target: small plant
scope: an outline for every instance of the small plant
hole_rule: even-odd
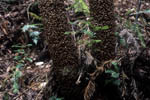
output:
[[[17,54],[14,56],[14,60],[16,61],[15,69],[12,76],[13,78],[12,77],[13,81],[13,93],[18,93],[19,91],[19,82],[18,82],[20,77],[22,76],[21,68],[23,68],[24,67],[26,62],[32,62],[32,60],[25,51],[25,49],[26,49],[32,46],[32,44],[23,45],[19,44],[15,45],[13,45],[12,48],[16,49],[13,51]],[[24,32],[28,32],[30,37],[31,37],[34,44],[37,45],[39,39],[40,31],[38,30],[42,30],[40,28],[41,25],[42,27],[42,24],[26,24],[28,25],[24,25],[22,28],[23,33]],[[35,14],[34,13],[30,13],[31,16],[35,19],[42,20],[42,18]]]
[[[79,29],[75,31],[67,32],[64,33],[67,34],[73,34],[77,36],[79,35],[77,34],[82,34],[82,36],[76,41],[80,44],[84,44],[88,46],[89,47],[93,46],[92,45],[92,44],[101,42],[101,40],[96,40],[92,38],[95,36],[95,33],[90,30],[89,27],[93,28],[91,29],[95,31],[108,29],[108,26],[98,27],[100,26],[95,26],[90,23],[90,21],[82,20],[78,20],[74,22],[70,22],[71,25],[75,25],[75,26],[79,27]],[[85,38],[86,37],[88,38]]]
[[[144,41],[144,37],[143,36],[140,28],[138,24],[135,24],[130,21],[127,21],[125,25],[127,28],[135,32],[140,41],[142,46],[145,47],[146,47],[146,45]]]
[[[146,45],[144,41],[144,38],[141,32],[141,30],[139,26],[139,25],[136,24],[134,28],[134,30],[137,34],[138,37],[141,42],[141,44],[145,49]]]
[[[34,13],[33,12],[29,12],[30,16],[34,19],[39,20],[37,21],[42,21],[42,17],[41,17]]]
[[[40,32],[43,28],[42,29],[43,24],[41,24],[42,18],[42,17],[37,15],[36,13],[30,12],[29,13],[29,8],[27,12],[28,14],[28,18],[30,16],[33,20],[37,20],[39,22],[36,24],[27,24],[22,27],[22,31],[25,32],[29,33],[29,36],[32,40],[35,45],[37,45],[39,38],[39,36],[41,32]],[[37,2],[33,3],[33,4],[37,5]]]
[[[75,12],[75,13],[80,12],[84,12],[86,14],[90,13],[89,12],[89,8],[85,2],[84,0],[75,0],[74,4],[70,7],[73,8],[74,8]]]
[[[65,100],[62,98],[57,98],[56,96],[52,96],[49,100]]]
[[[74,35],[74,37],[77,43],[79,44],[83,44],[88,47],[91,47],[94,43],[98,43],[102,41],[100,40],[96,40],[94,39],[95,35],[94,31],[95,32],[101,30],[105,30],[110,28],[107,26],[96,26],[92,24],[90,20],[92,19],[87,17],[89,16],[89,12],[90,14],[89,8],[84,0],[75,0],[74,4],[71,6],[75,12],[75,13],[82,12],[86,15],[87,18],[85,19],[81,19],[83,20],[77,19],[76,21],[72,22],[70,22],[71,25],[76,27],[78,28],[77,30],[73,29],[73,31],[67,32],[64,33],[66,34],[70,34]]]
[[[125,26],[126,28],[131,30],[136,33],[137,36],[141,43],[142,47],[144,47],[145,49],[146,45],[144,39],[144,37],[142,33],[142,28],[141,30],[140,24],[137,23],[138,19],[137,21],[138,17],[137,16],[141,14],[141,15],[144,14],[149,14],[150,12],[150,10],[145,10],[143,11],[139,11],[134,14],[129,14],[132,15],[136,15],[135,23],[134,23],[129,20],[126,21]],[[144,26],[145,24],[145,20],[144,22],[145,18],[143,21],[143,18],[141,22],[143,23]]]
[[[13,93],[18,93],[19,91],[19,84],[18,83],[19,79],[22,75],[21,68],[25,65],[26,61],[32,62],[32,59],[27,56],[29,55],[25,53],[25,49],[32,46],[32,44],[24,45],[16,44],[18,45],[13,45],[12,48],[16,49],[13,51],[17,53],[16,54],[14,58],[14,59],[16,62],[15,69],[12,76],[13,84]]]
[[[118,86],[120,85],[119,74],[120,76],[118,64],[117,62],[112,62],[112,64],[114,67],[114,69],[111,69],[105,70],[105,73],[110,75],[111,79],[110,80],[106,80],[106,84],[111,83],[112,83]]]
[[[23,32],[28,32],[30,37],[32,38],[33,43],[37,45],[39,38],[40,33],[38,29],[39,29],[39,26],[43,25],[41,24],[30,24],[32,25],[28,24],[26,25],[24,25],[22,29]]]
[[[80,44],[84,44],[88,46],[89,47],[91,47],[94,43],[98,43],[102,41],[101,40],[97,40],[93,39],[95,37],[95,33],[90,30],[92,30],[96,32],[97,31],[101,30],[105,30],[109,28],[108,26],[101,26],[103,27],[99,26],[96,26],[92,25],[90,21],[88,20],[78,20],[74,22],[70,22],[71,25],[79,27],[78,28],[78,30],[76,30],[69,32],[65,32],[65,34],[72,34],[76,36],[78,36],[78,34],[81,34],[81,37],[78,38],[77,43]]]

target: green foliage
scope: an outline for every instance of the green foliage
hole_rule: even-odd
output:
[[[73,22],[70,22],[70,24],[78,27],[80,29],[73,31],[63,33],[66,34],[73,34],[78,35],[79,34],[86,35],[90,38],[88,40],[84,39],[86,40],[82,39],[82,38],[77,41],[79,44],[85,44],[89,47],[91,47],[94,43],[98,43],[102,41],[100,40],[94,40],[93,38],[95,37],[95,33],[91,31],[92,30],[96,32],[97,31],[102,30],[106,30],[110,28],[107,26],[96,26],[92,24],[91,23],[89,20],[77,20]],[[91,27],[91,30],[90,29]]]
[[[52,96],[49,100],[63,100],[63,98],[57,98],[56,96]]]
[[[91,47],[94,43],[98,43],[102,41],[100,40],[94,40],[93,38],[95,37],[95,33],[94,32],[101,30],[105,30],[109,29],[109,26],[96,26],[92,24],[90,20],[93,18],[89,18],[89,20],[84,19],[84,20],[77,19],[77,20],[73,22],[68,22],[73,26],[78,27],[78,30],[75,30],[68,32],[63,33],[69,35],[67,34],[71,34],[77,36],[78,34],[82,34],[82,36],[77,39],[77,43],[81,44],[85,44],[86,46]],[[72,7],[75,12],[75,13],[79,12],[83,12],[88,18],[90,12],[89,9],[89,8],[84,0],[75,0],[74,5],[73,3]],[[88,39],[82,38],[85,37],[83,36],[88,37]],[[94,31],[91,31],[92,30]]]
[[[115,32],[115,36],[118,37],[119,37],[119,42],[122,46],[127,47],[127,45],[125,39],[122,37],[120,37],[118,32]]]
[[[94,31],[105,30],[109,29],[109,26],[105,26],[101,27],[99,26],[95,26],[93,27]]]
[[[39,38],[40,32],[36,30],[40,29],[39,28],[39,25],[41,26],[41,24],[32,24],[31,25],[27,24],[28,25],[24,25],[22,29],[23,32],[28,32],[30,37],[32,38],[33,43],[35,43],[37,45]]]
[[[141,14],[145,13],[146,14],[150,14],[150,9],[142,11],[140,11],[135,14]]]
[[[102,26],[104,27],[99,26],[95,26],[90,23],[89,21],[83,20],[77,20],[77,21],[70,23],[73,25],[75,25],[79,27],[79,29],[75,31],[69,32],[65,32],[65,34],[73,34],[77,35],[78,33],[83,35],[87,35],[89,38],[90,39],[86,40],[82,39],[84,40],[80,39],[79,38],[78,43],[86,43],[84,44],[88,45],[88,47],[92,46],[92,44],[101,42],[101,40],[94,40],[93,37],[95,37],[95,33],[90,30],[89,28],[90,26],[92,30],[97,31],[101,30],[105,30],[109,28],[108,26]]]
[[[38,19],[36,20],[42,21],[42,17],[41,17],[36,14],[32,12],[29,12],[30,16],[34,18],[32,19]]]
[[[145,49],[146,45],[144,41],[144,38],[139,27],[140,26],[136,24],[134,28],[134,30],[137,34],[138,37],[141,42],[141,44]]]
[[[13,88],[13,93],[15,93],[15,94],[19,92],[19,90],[18,79],[14,79]]]
[[[89,12],[89,8],[85,2],[84,0],[75,0],[75,3],[71,6],[75,9],[75,13],[80,12],[84,12],[86,14],[90,13]]]
[[[127,46],[124,38],[121,38],[120,40],[120,44],[123,46]]]
[[[7,92],[5,92],[3,98],[3,100],[10,100],[9,95]]]
[[[31,45],[33,44],[22,45],[16,44],[18,45],[12,45],[12,48],[25,48],[33,46]]]
[[[139,38],[140,41],[142,46],[143,46],[145,49],[146,45],[144,41],[144,38],[142,34],[141,30],[138,24],[135,23],[135,24],[128,20],[125,25],[125,27],[126,27],[131,30],[135,32],[136,33],[138,38]]]
[[[14,52],[16,52],[17,55],[14,57],[15,63],[16,61],[15,71],[14,71],[12,76],[13,82],[13,93],[15,93],[15,94],[19,92],[19,85],[18,80],[22,75],[21,68],[24,67],[24,66],[26,62],[27,61],[32,62],[32,59],[28,57],[29,56],[25,53],[25,49],[32,46],[32,44],[25,45],[21,45],[17,44],[18,45],[14,45],[11,47],[15,49]]]
[[[29,30],[30,29],[39,28],[37,26],[32,24],[33,25],[27,25],[29,24],[25,25],[24,25],[22,29],[23,32],[25,32]]]
[[[108,80],[106,80],[106,84],[111,83],[112,83],[118,86],[120,85],[119,74],[120,76],[118,64],[117,62],[112,62],[112,64],[114,67],[113,71],[112,69],[110,69],[106,70],[105,73],[110,75],[111,78]]]

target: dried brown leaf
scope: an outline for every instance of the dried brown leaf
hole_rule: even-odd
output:
[[[90,100],[93,95],[95,91],[95,82],[93,81],[89,81],[89,82],[86,88],[85,89],[84,96],[84,100]]]

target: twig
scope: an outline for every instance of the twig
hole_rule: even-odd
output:
[[[101,66],[97,67],[96,66],[96,71],[91,74],[90,75],[92,80],[95,80],[97,76],[98,76],[103,73],[105,69],[105,65],[113,61],[111,60],[107,60],[109,61],[105,61]]]
[[[142,5],[141,0],[138,0],[138,5],[136,13],[138,13],[140,10],[141,5],[141,3]],[[139,16],[139,14],[136,14],[135,24],[136,23],[137,23]]]
[[[30,20],[30,16],[29,18],[30,14],[29,10],[32,5],[34,2],[31,2],[27,8],[27,14],[28,20]]]

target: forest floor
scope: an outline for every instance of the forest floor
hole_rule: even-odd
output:
[[[44,44],[41,38],[36,46],[32,41],[32,38],[30,37],[29,32],[23,32],[22,28],[24,25],[37,23],[37,21],[31,16],[29,12],[35,13],[39,16],[39,12],[36,4],[34,0],[1,0],[0,3],[0,100],[40,100],[42,90],[45,85],[47,81],[47,74],[51,66],[51,61],[46,55]],[[121,66],[126,66],[122,68],[122,72],[124,76],[123,78],[127,78],[127,82],[122,83],[122,96],[124,96],[125,100],[150,100],[150,61],[150,51],[149,44],[150,37],[149,39],[150,33],[150,14],[145,13],[141,13],[137,23],[141,25],[140,30],[142,31],[142,35],[145,39],[137,39],[136,43],[136,36],[130,34],[134,33],[131,28],[133,26],[132,23],[136,22],[136,12],[138,5],[136,0],[115,0],[115,13],[117,20],[116,19],[117,27],[117,31],[119,34],[119,36],[126,39],[126,41],[129,45],[128,49],[125,47],[119,47],[119,53],[118,57],[122,54],[125,59]],[[142,2],[141,9],[139,10],[143,11],[146,10],[150,10],[150,3],[146,2]],[[134,66],[131,72],[131,63]],[[135,52],[139,54],[134,56]],[[126,51],[123,55],[122,51]],[[16,94],[15,92],[19,90]],[[32,46],[29,45],[32,44]]]

